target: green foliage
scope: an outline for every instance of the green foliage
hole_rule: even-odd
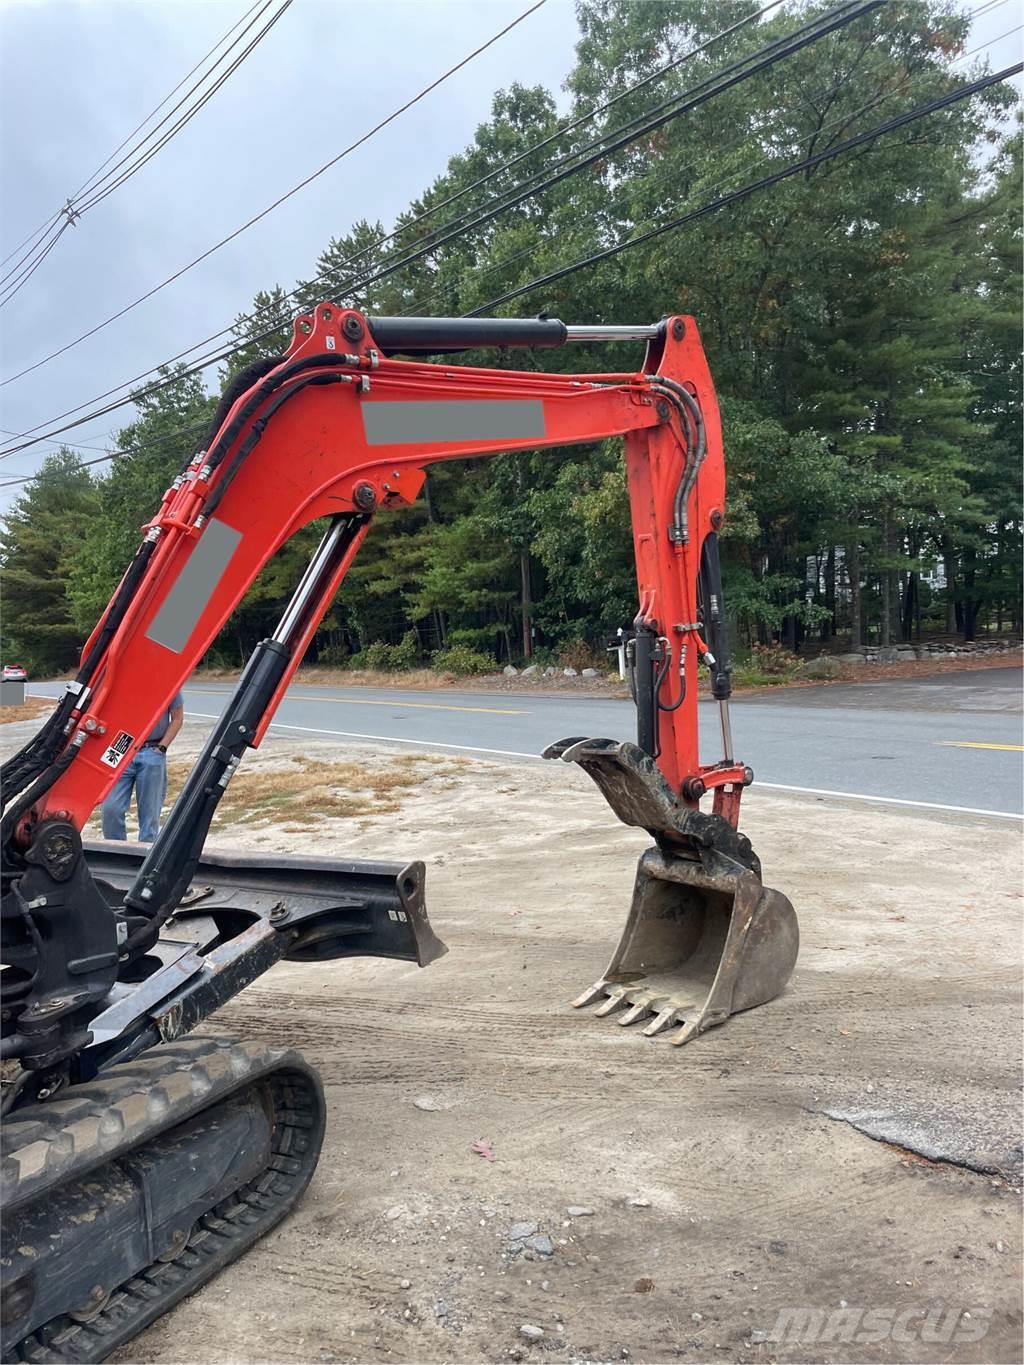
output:
[[[834,634],[884,643],[925,630],[1021,630],[1022,579],[1021,394],[1021,135],[1006,119],[1016,97],[1004,84],[519,300],[503,311],[618,324],[684,311],[697,317],[720,399],[729,483],[722,566],[735,643],[753,651],[749,674],[772,679],[762,649],[816,647]],[[961,63],[969,20],[942,0],[906,0],[865,16],[488,223],[444,243],[445,227],[458,213],[486,208],[548,166],[788,32],[825,4],[790,4],[694,56],[572,132],[559,132],[559,107],[546,89],[513,85],[494,94],[490,117],[395,223],[396,241],[378,245],[390,228],[376,221],[339,222],[297,295],[307,310],[323,297],[379,313],[462,314],[517,286],[947,92],[977,72]],[[603,642],[637,610],[631,527],[620,441],[433,466],[417,506],[382,511],[313,644],[313,656],[402,669],[429,655],[454,672],[525,657],[601,660]],[[137,420],[119,435],[113,468],[91,488],[96,510],[62,540],[79,544],[57,595],[82,638],[103,608],[165,486],[195,447],[178,429],[208,420],[214,401],[193,377],[140,401]],[[581,43],[566,88],[576,118],[749,13],[745,0],[576,0]],[[241,658],[273,626],[321,530],[308,526],[275,556],[216,645],[221,657]],[[243,347],[220,377],[288,347],[293,306],[284,288],[261,290],[234,326]],[[557,352],[469,353],[456,363],[603,371],[633,370],[640,361],[635,346],[579,345]],[[428,256],[392,271],[395,261],[427,244]]]
[[[497,666],[493,657],[474,649],[463,643],[455,643],[442,650],[435,651],[431,658],[432,667],[441,672],[449,672],[459,676],[481,675],[494,672]]]
[[[174,370],[162,370],[161,377],[175,382],[137,401],[138,419],[118,433],[113,462],[95,485],[96,513],[79,528],[74,553],[70,559],[67,592],[73,619],[82,637],[88,634],[105,607],[139,544],[142,525],[158,510],[164,492],[200,445],[216,403],[205,391],[199,375],[174,380]]]
[[[3,663],[22,663],[32,674],[47,676],[74,667],[84,639],[73,618],[69,587],[79,547],[97,513],[97,489],[78,455],[64,447],[47,457],[38,475],[26,487],[5,520],[0,537],[0,567],[3,590]]]
[[[366,669],[384,671],[406,671],[417,666],[421,660],[421,651],[418,638],[415,630],[408,630],[403,636],[400,642],[394,645],[381,641],[375,641],[351,657],[348,666],[353,669]]]

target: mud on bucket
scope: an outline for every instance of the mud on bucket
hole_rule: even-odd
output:
[[[577,1008],[601,1001],[595,1013],[601,1017],[622,1009],[616,1020],[626,1026],[648,1017],[643,1033],[652,1036],[679,1024],[669,1041],[678,1046],[739,1012],[767,1002],[782,992],[793,970],[799,947],[798,923],[792,905],[782,893],[764,887],[757,873],[712,850],[703,850],[693,859],[652,848],[640,858],[628,922],[605,975],[573,1003]]]

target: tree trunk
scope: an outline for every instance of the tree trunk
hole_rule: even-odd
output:
[[[533,657],[532,621],[531,564],[528,550],[524,547],[520,552],[522,637],[523,656],[527,661]]]
[[[861,555],[859,541],[855,539],[846,545],[846,559],[850,588],[850,642],[852,651],[859,649],[863,643],[862,628],[862,608],[860,570]]]
[[[834,636],[836,627],[836,545],[830,545],[828,551],[825,570],[824,595],[824,605],[829,614],[827,620],[822,623],[821,638],[824,643]]]
[[[956,632],[958,628],[956,605],[956,591],[955,562],[953,553],[948,551],[944,553],[944,570],[946,582],[946,633],[951,634]]]

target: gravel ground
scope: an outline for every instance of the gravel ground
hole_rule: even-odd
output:
[[[643,834],[618,825],[584,775],[563,765],[522,768],[471,761],[453,770],[438,759],[389,811],[320,821],[301,835],[274,823],[234,823],[218,840],[254,849],[426,860],[430,918],[451,952],[424,972],[402,963],[281,964],[217,1016],[218,1030],[299,1046],[323,1073],[330,1111],[321,1166],[298,1211],[240,1262],[137,1339],[117,1360],[142,1362],[741,1361],[1015,1361],[1020,1359],[1020,833],[1001,823],[906,814],[751,790],[744,820],[772,883],[790,895],[802,922],[802,953],[787,993],[679,1050],[566,1005],[602,969],[623,925]],[[289,767],[297,755],[330,763],[362,756],[373,771],[393,756],[273,739],[247,765]],[[200,741],[187,725],[179,758]],[[780,1312],[803,1315],[780,1334]]]

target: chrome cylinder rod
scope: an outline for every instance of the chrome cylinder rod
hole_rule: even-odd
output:
[[[354,518],[350,515],[339,515],[334,518],[309,562],[271,639],[278,644],[290,646],[293,637],[311,602],[320,600],[322,582],[334,569],[340,548],[348,543],[351,537]]]
[[[720,721],[722,736],[724,760],[728,763],[733,763],[733,748],[728,700],[722,698],[719,702]]]
[[[584,341],[605,342],[651,340],[656,338],[661,332],[662,323],[642,325],[570,325],[566,327],[566,341]]]

